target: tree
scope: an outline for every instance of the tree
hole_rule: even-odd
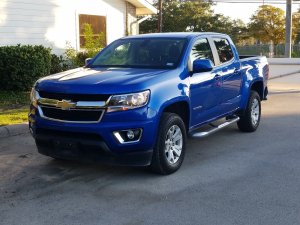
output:
[[[211,7],[212,3],[210,1],[200,0],[195,0],[191,1],[185,0],[163,0],[163,32],[174,32],[197,31],[204,31],[207,25],[204,21],[207,21],[209,17],[212,17],[213,11]],[[157,16],[153,16],[152,18],[142,23],[140,29],[140,33],[148,33],[157,32],[157,24],[158,20]],[[157,1],[154,3],[157,4]]]
[[[240,19],[234,20],[221,14],[214,14],[213,16],[208,18],[206,22],[207,26],[205,30],[206,31],[225,33],[229,35],[235,43],[236,45],[241,44],[248,40],[250,37],[246,24],[241,20]]]
[[[217,32],[226,33],[232,37],[232,38],[237,44],[242,43],[249,38],[249,35],[247,27],[241,20],[234,20],[221,14],[214,14],[212,7],[212,2],[204,0],[163,0],[163,32],[184,32],[188,31],[195,32]],[[146,21],[141,24],[140,29],[140,33],[153,33],[157,32],[157,26],[158,20],[157,16],[153,16],[153,17]]]
[[[100,50],[104,48],[106,44],[105,36],[106,35],[102,32],[98,34],[95,34],[91,25],[92,24],[84,23],[83,26],[84,44],[82,50],[78,52],[78,51],[71,46],[70,42],[65,43],[67,44],[65,54],[66,58],[70,60],[71,63],[70,68],[74,67],[83,66],[85,63],[85,59],[88,58],[93,58]]]
[[[255,38],[259,40],[264,43],[268,43],[272,41],[275,46],[279,44],[280,43],[284,43],[285,39],[285,14],[283,10],[279,8],[269,5],[264,5],[259,7],[259,8],[250,19],[249,28],[250,34]]]
[[[83,27],[84,43],[83,47],[87,53],[88,56],[90,57],[94,57],[101,49],[105,47],[105,34],[102,32],[98,34],[94,34],[93,28],[92,28],[91,24],[85,23],[84,22]]]
[[[300,41],[300,9],[299,7],[298,11],[293,14],[292,21],[292,38],[294,42],[295,43],[299,43]]]

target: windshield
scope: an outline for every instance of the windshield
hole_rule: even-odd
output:
[[[152,68],[176,68],[180,60],[181,54],[184,46],[186,42],[186,39],[180,38],[135,38],[129,39],[118,40],[114,42],[102,51],[95,59],[90,66],[93,67],[103,66],[122,67],[129,67]]]

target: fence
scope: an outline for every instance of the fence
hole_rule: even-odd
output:
[[[284,57],[285,47],[285,45],[284,44],[280,44],[276,46],[268,45],[253,45],[237,46],[238,51],[240,55],[261,55],[266,56],[272,58],[272,57],[276,58],[280,58]],[[296,58],[300,57],[300,45],[292,45],[292,57]],[[273,49],[273,55],[272,52],[272,47]]]

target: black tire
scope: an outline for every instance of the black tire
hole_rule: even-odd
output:
[[[239,129],[244,132],[255,132],[258,127],[260,122],[261,114],[261,102],[259,94],[255,91],[251,91],[247,105],[247,107],[242,115],[240,115],[240,119],[237,123]],[[257,102],[258,111],[255,113],[252,108],[256,105]],[[252,119],[253,114],[257,116],[257,118],[256,119]]]
[[[185,125],[181,118],[177,114],[171,113],[163,113],[160,123],[159,128],[158,135],[154,149],[152,160],[150,167],[152,171],[164,175],[173,173],[179,169],[184,159],[186,144],[186,130]],[[174,137],[170,138],[171,131],[175,131],[174,135],[177,133],[176,137],[180,137],[180,140],[176,141]],[[175,152],[179,149],[175,148],[181,145],[182,146],[181,153],[178,157]],[[166,144],[167,140],[168,141],[172,139],[172,144]],[[172,151],[173,147],[177,150]],[[180,136],[179,129],[181,133],[181,138]],[[172,155],[173,157],[173,163],[172,160]],[[168,150],[165,149],[168,148]]]

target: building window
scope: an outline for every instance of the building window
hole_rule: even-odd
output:
[[[101,33],[103,33],[105,38],[105,46],[106,44],[106,17],[104,16],[88,15],[84,14],[80,14],[79,17],[79,22],[80,48],[81,48],[85,45],[84,40],[85,42],[84,28],[84,24],[90,24],[93,30],[94,36],[95,38],[99,37]]]

